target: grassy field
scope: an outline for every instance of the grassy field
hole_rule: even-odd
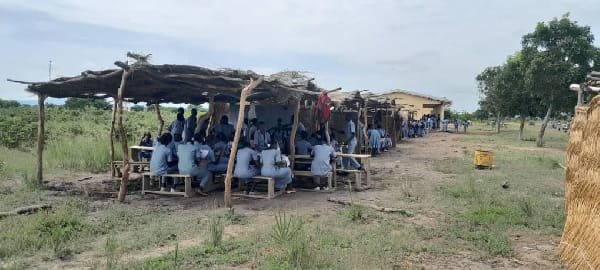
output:
[[[34,158],[29,150],[0,148],[1,169],[0,211],[41,202],[53,204],[53,210],[26,216],[8,217],[0,220],[0,268],[9,269],[41,268],[82,269],[187,269],[206,268],[279,269],[361,269],[480,268],[494,265],[507,268],[536,268],[561,269],[552,250],[544,250],[544,246],[554,246],[561,233],[564,217],[564,171],[558,164],[564,164],[565,134],[549,129],[545,149],[534,148],[534,142],[517,140],[516,124],[511,124],[499,134],[492,133],[492,128],[477,124],[468,135],[438,134],[400,144],[397,151],[389,152],[374,160],[376,186],[371,190],[351,194],[357,204],[350,206],[333,205],[325,200],[331,196],[348,198],[349,193],[342,188],[332,194],[298,193],[270,201],[236,201],[235,214],[222,209],[222,194],[188,200],[152,197],[143,199],[136,195],[128,196],[128,203],[120,204],[108,199],[59,195],[55,192],[38,190],[26,183],[32,181]],[[97,119],[81,120],[83,127],[78,135],[50,137],[45,161],[51,180],[67,173],[100,171],[107,160],[106,137],[110,115],[103,115]],[[496,167],[492,170],[474,170],[472,164],[473,150],[479,147],[493,149]],[[130,114],[128,121],[140,123],[130,130],[156,130],[155,115],[148,113]],[[374,211],[365,204],[375,204],[408,210],[406,215]],[[48,125],[70,130],[78,124],[63,122]],[[526,126],[526,137],[534,137],[537,126]],[[506,181],[509,188],[501,188]]]

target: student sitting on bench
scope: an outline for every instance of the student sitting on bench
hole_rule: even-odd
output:
[[[259,164],[259,160],[258,155],[256,151],[249,147],[249,144],[246,138],[240,138],[236,158],[236,162],[234,170],[234,177],[238,178],[238,181],[245,181],[246,184],[250,184],[251,178],[259,174],[258,166]],[[252,184],[252,187],[246,190],[249,192],[254,192],[254,187]]]
[[[214,174],[218,174],[223,173],[227,171],[228,162],[229,158],[230,150],[229,144],[228,144],[226,135],[222,133],[217,134],[218,141],[213,147],[215,155],[215,161],[208,164],[208,170]]]
[[[206,154],[202,154],[203,158],[199,162],[198,168],[200,173],[198,177],[200,179],[200,183],[196,193],[202,195],[207,193],[205,191],[208,184],[208,182],[212,174],[208,169],[208,164],[211,162],[215,162],[215,155],[213,150],[206,143],[203,136],[199,133],[196,133],[193,138],[194,142],[194,146],[198,152],[202,153],[206,151]]]
[[[194,178],[199,177],[200,173],[199,169],[197,165],[197,160],[200,160],[201,154],[190,141],[186,143],[180,144],[178,146],[178,165],[179,173],[185,175],[190,175]],[[179,184],[178,180],[173,182],[173,187],[175,187]],[[205,193],[200,195],[206,195]]]
[[[165,133],[158,139],[158,143],[153,151],[150,163],[150,172],[152,176],[161,176],[170,173],[177,173],[177,162],[174,162],[173,155],[171,150],[168,146],[171,141],[171,136],[169,133]],[[166,183],[163,181],[161,184],[161,191],[165,191]],[[170,189],[173,191],[173,188]]]
[[[315,181],[319,181],[315,184],[317,184],[316,190],[321,190],[320,183],[320,177],[325,176],[332,171],[331,160],[335,159],[336,155],[335,151],[333,147],[327,144],[325,140],[321,140],[321,144],[313,146],[311,154],[313,158],[311,165],[311,173],[319,178],[315,178]],[[327,185],[323,188],[327,191]]]
[[[312,145],[307,139],[308,135],[308,133],[304,131],[300,133],[300,138],[296,143],[296,155],[309,155],[311,151]]]
[[[262,162],[261,174],[262,176],[271,177],[275,180],[275,188],[279,190],[284,190],[288,189],[289,192],[294,192],[294,191],[289,184],[292,182],[293,175],[290,168],[283,164],[285,162],[282,157],[281,152],[277,143],[275,143],[270,145],[269,149],[265,150],[261,152],[261,164]]]

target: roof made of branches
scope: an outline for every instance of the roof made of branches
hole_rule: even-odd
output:
[[[58,78],[47,82],[28,82],[9,80],[15,82],[27,84],[27,91],[40,95],[56,98],[67,98],[71,97],[97,99],[103,98],[116,97],[121,81],[124,70],[129,70],[124,93],[124,100],[129,102],[166,103],[184,103],[197,104],[208,102],[213,95],[215,102],[234,102],[239,101],[241,90],[253,80],[257,80],[261,75],[248,71],[228,69],[220,69],[216,70],[188,65],[154,65],[147,62],[148,56],[128,53],[129,57],[137,61],[131,65],[118,61],[114,63],[120,69],[111,69],[99,71],[84,71],[78,76]],[[314,84],[313,79],[308,77],[303,72],[286,71],[268,76],[263,76],[264,80],[248,97],[248,101],[256,101],[268,103],[278,103],[286,101],[291,98],[304,99],[315,99],[321,90]]]

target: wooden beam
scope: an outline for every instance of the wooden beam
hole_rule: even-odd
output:
[[[240,104],[238,116],[235,133],[229,158],[225,180],[225,186],[224,199],[226,207],[232,208],[232,202],[231,183],[233,172],[234,162],[236,157],[238,144],[243,126],[244,122],[244,118],[246,102],[247,97],[252,91],[255,88],[264,81],[262,76],[255,81],[251,79],[250,83],[243,89],[240,95]]]
[[[111,173],[115,174],[114,173],[115,170],[112,167],[115,160],[114,138],[115,130],[116,115],[117,109],[117,103],[116,98],[113,98],[113,103],[112,114],[111,125],[109,133],[109,137],[110,147],[109,149],[110,153],[110,159]],[[114,176],[116,175],[112,175],[110,176]]]
[[[291,159],[291,161],[290,159],[292,171],[294,169],[295,159],[295,146],[296,134],[298,129],[299,121],[300,103],[300,99],[297,99],[295,105],[293,122],[292,124],[290,138],[290,147],[289,151]]]
[[[161,104],[157,103],[155,105],[154,103],[155,109],[155,113],[156,111],[158,122],[159,120],[159,125],[158,132],[156,138],[157,138],[162,135],[163,130],[164,126],[164,120],[162,117],[160,109],[160,105]]]
[[[42,94],[38,94],[38,122],[37,145],[37,181],[40,186],[43,184],[43,152],[45,141],[45,104],[46,96]]]
[[[123,100],[127,77],[131,70],[122,70],[122,76],[120,86],[118,90],[117,103],[118,121],[119,137],[121,145],[122,151],[123,164],[121,181],[118,196],[118,201],[123,202],[125,198],[127,190],[127,184],[129,173],[129,154],[127,142],[127,135],[124,127],[123,120]]]

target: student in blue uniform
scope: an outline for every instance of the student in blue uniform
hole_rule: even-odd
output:
[[[238,178],[238,181],[244,181],[248,185],[252,186],[246,190],[249,192],[254,192],[254,185],[251,184],[251,178],[259,174],[259,161],[258,154],[256,151],[249,147],[249,144],[246,138],[241,138],[238,144],[238,148],[236,156],[236,161],[234,171],[234,177]]]
[[[378,154],[379,152],[379,146],[381,139],[381,134],[379,130],[372,128],[372,125],[369,124],[367,134],[368,138],[369,148],[371,150],[371,154],[374,156]]]
[[[167,129],[171,134],[173,137],[173,138],[177,135],[182,136],[183,130],[184,132],[185,123],[185,119],[183,113],[178,113],[177,116],[176,120],[171,123],[167,128]]]
[[[274,143],[267,149],[261,152],[261,164],[262,162],[261,175],[263,176],[270,177],[274,178],[275,182],[275,188],[281,190],[287,190],[292,181],[293,175],[291,169],[288,167],[280,164],[283,160],[278,144]]]
[[[228,164],[230,149],[229,144],[227,140],[226,135],[222,133],[218,133],[217,136],[218,142],[213,145],[213,149],[215,156],[215,161],[208,164],[208,170],[214,174],[218,174],[226,172]]]
[[[226,137],[226,141],[232,141],[235,132],[235,128],[228,122],[228,116],[224,115],[223,115],[221,119],[219,124],[218,124],[213,128],[212,133],[214,135],[221,133],[225,135]]]
[[[170,134],[166,133],[158,138],[158,142],[152,154],[150,165],[150,172],[152,176],[161,176],[170,173],[177,173],[177,164],[174,160],[171,148],[168,146],[171,142],[171,138]],[[166,186],[166,182],[162,181],[161,184],[161,191],[165,191]]]
[[[311,165],[311,173],[316,176],[320,177],[325,176],[332,171],[331,161],[336,158],[336,153],[333,147],[327,144],[323,139],[320,144],[314,146],[311,152],[311,155],[313,158]],[[318,179],[316,190],[323,188],[320,185],[320,178],[315,178],[316,181]],[[327,189],[329,187],[325,186],[324,188]]]
[[[311,151],[312,145],[307,139],[308,135],[305,131],[304,132],[300,132],[300,138],[296,143],[295,148],[296,146],[296,152],[294,152],[298,155],[309,155]]]
[[[264,122],[260,121],[258,124],[258,130],[255,132],[254,137],[254,144],[253,146],[255,150],[259,151],[259,152],[268,148],[268,145],[272,143],[270,134],[266,129]]]
[[[347,147],[346,154],[354,154],[357,145],[356,134],[356,128],[354,122],[352,121],[352,117],[349,113],[346,117],[345,136],[345,140]],[[344,159],[344,168],[348,170],[352,166],[358,169],[358,170],[362,170],[362,167],[354,157]]]
[[[193,146],[196,152],[200,156],[200,160],[197,160],[198,164],[195,172],[195,176],[200,182],[197,189],[197,193],[201,195],[207,195],[205,191],[209,180],[213,174],[208,170],[208,163],[215,161],[214,153],[210,146],[206,145],[201,134],[195,134],[193,139],[194,143]],[[206,154],[202,153],[206,151]]]
[[[188,142],[192,141],[195,130],[197,125],[196,120],[197,122],[197,109],[192,107],[191,111],[191,115],[186,119],[184,129],[183,136],[183,141]]]

